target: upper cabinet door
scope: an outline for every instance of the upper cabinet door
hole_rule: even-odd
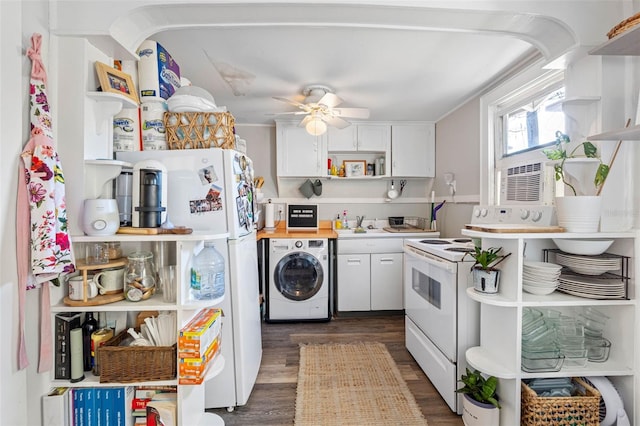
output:
[[[391,133],[392,145],[391,153],[392,159],[392,165],[391,170],[392,176],[405,177],[435,177],[435,124],[431,123],[419,123],[417,124],[410,124],[392,125]]]
[[[327,133],[328,151],[345,151],[343,152],[357,151],[357,125],[351,125],[343,129],[340,129],[329,126]]]
[[[277,123],[277,174],[281,177],[317,177],[326,175],[327,152],[326,151],[326,136],[313,136],[306,132],[305,128],[292,124],[283,124]]]
[[[338,129],[330,126],[327,133],[328,143],[328,151],[333,152],[353,152],[357,151],[366,152],[385,152],[390,148],[391,134],[390,130],[391,126],[386,124],[353,124],[343,129]]]
[[[389,149],[391,140],[391,126],[386,124],[358,124],[357,129],[358,151],[384,152]]]

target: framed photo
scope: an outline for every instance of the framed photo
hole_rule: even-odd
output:
[[[138,95],[131,76],[130,75],[108,65],[100,62],[96,62],[95,65],[101,88],[103,92],[119,93],[129,98],[135,102],[139,103]]]
[[[345,176],[350,177],[365,176],[367,167],[365,160],[344,160],[343,162],[345,166]]]

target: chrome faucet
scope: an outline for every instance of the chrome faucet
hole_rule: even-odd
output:
[[[362,216],[356,216],[357,223],[356,221],[357,228],[361,228],[362,227],[362,223],[364,219],[365,216],[364,215]]]

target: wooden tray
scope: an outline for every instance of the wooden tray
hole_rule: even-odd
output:
[[[79,300],[71,300],[68,296],[63,299],[64,304],[68,306],[80,307],[87,306],[95,306],[107,304],[117,302],[125,299],[124,292],[119,293],[106,295],[99,295],[91,299],[87,299],[87,301]]]
[[[193,231],[193,229],[185,227],[176,227],[171,229],[159,228],[147,228],[125,227],[120,227],[117,232],[119,234],[147,235],[170,234],[191,234]]]
[[[467,224],[464,228],[471,230],[483,232],[500,233],[555,233],[564,232],[564,228],[557,226],[542,226],[528,225],[506,224]]]

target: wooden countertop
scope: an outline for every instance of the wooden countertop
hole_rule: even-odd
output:
[[[289,238],[293,239],[298,238],[325,238],[334,239],[338,237],[338,235],[333,229],[331,220],[321,220],[319,223],[319,229],[316,231],[287,231],[285,223],[281,223],[272,231],[261,230],[257,232],[257,240],[265,238]]]

